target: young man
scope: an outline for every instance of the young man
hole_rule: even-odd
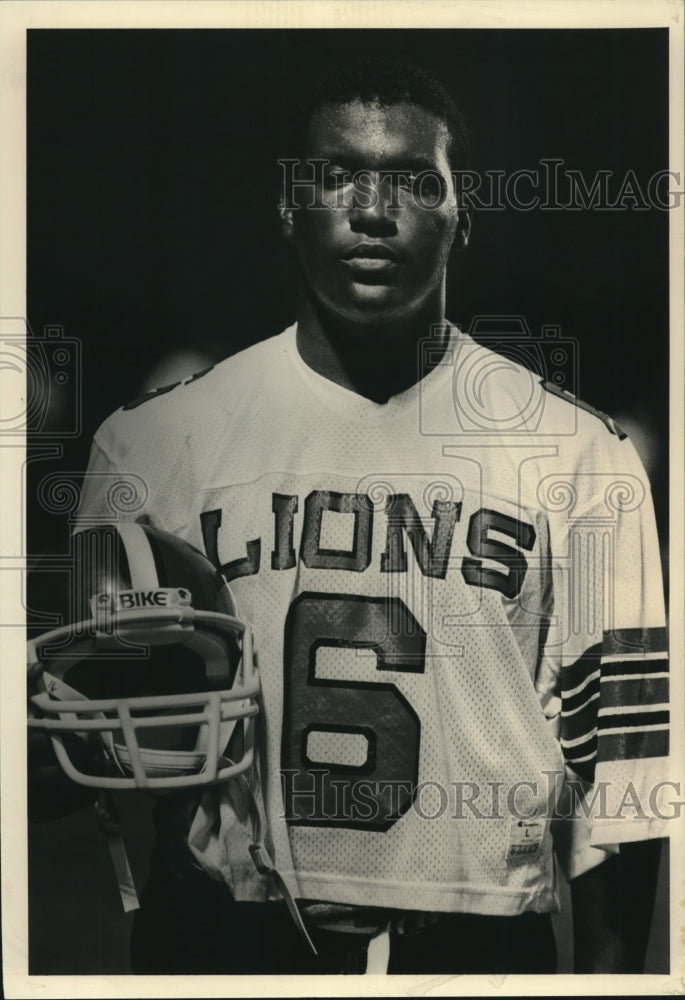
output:
[[[144,484],[133,516],[179,535],[205,551],[230,584],[242,615],[254,625],[262,687],[260,779],[272,853],[320,951],[314,959],[264,879],[236,852],[247,819],[221,784],[203,796],[169,795],[158,803],[158,845],[132,938],[134,972],[359,972],[389,930],[389,973],[554,972],[555,952],[550,916],[557,906],[554,849],[573,882],[578,971],[633,971],[649,920],[654,851],[640,859],[647,889],[628,893],[616,844],[664,835],[658,816],[619,810],[628,783],[642,797],[666,774],[664,623],[656,538],[646,478],[630,443],[617,425],[472,341],[445,319],[445,270],[450,253],[468,242],[469,219],[452,174],[465,166],[467,138],[457,109],[435,80],[408,66],[378,63],[351,68],[319,89],[303,122],[297,156],[284,161],[283,233],[298,255],[300,286],[296,325],[197,376],[126,405],[103,425],[95,437],[81,511],[84,523],[112,520],[105,492],[117,478]],[[599,787],[607,798],[597,817],[564,820],[569,800],[564,774],[586,806]]]

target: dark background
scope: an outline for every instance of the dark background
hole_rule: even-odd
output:
[[[27,468],[29,552],[67,551],[68,511],[46,510],[35,502],[42,478],[55,472],[84,470],[92,433],[109,412],[140,392],[163,357],[178,351],[218,359],[281,330],[295,319],[295,271],[279,235],[280,157],[286,152],[286,126],[292,103],[329,66],[359,52],[405,56],[437,75],[456,97],[472,131],[474,170],[538,169],[540,158],[559,157],[590,184],[597,170],[611,170],[614,197],[630,168],[645,191],[650,176],[668,166],[668,39],[666,30],[441,30],[260,30],[190,31],[36,30],[28,31],[28,155],[27,166],[28,320],[36,335],[51,323],[80,343],[82,376],[73,378],[31,446],[58,443],[61,455],[30,460]],[[632,425],[652,478],[662,541],[666,534],[668,402],[668,212],[660,210],[475,211],[470,248],[452,261],[447,316],[467,328],[477,315],[523,315],[533,333],[552,323],[578,344],[578,396]],[[87,810],[69,819],[30,830],[31,967],[33,972],[126,972],[127,921],[121,915],[104,843]],[[148,802],[133,795],[123,803],[135,869],[143,878],[150,838]],[[650,954],[653,972],[666,967],[667,935],[661,924]],[[60,436],[60,419],[66,428],[77,401],[83,418],[75,435]],[[662,880],[659,920],[665,919],[668,895]]]

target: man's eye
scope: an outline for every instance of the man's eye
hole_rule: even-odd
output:
[[[323,177],[324,187],[330,189],[334,190],[343,186],[343,185],[351,180],[350,172],[343,169],[337,169],[333,168],[325,171]]]

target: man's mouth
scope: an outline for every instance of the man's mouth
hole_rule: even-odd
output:
[[[359,243],[344,254],[341,259],[349,268],[360,273],[371,274],[391,270],[397,267],[399,260],[397,254],[384,244],[376,243]]]

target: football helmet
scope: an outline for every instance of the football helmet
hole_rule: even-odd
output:
[[[42,567],[33,573],[28,586],[29,619],[58,622],[57,627],[28,640],[28,664],[32,709],[29,726],[48,733],[61,767],[73,781],[92,787],[110,789],[138,788],[147,790],[181,788],[225,781],[247,770],[253,762],[254,728],[259,682],[254,660],[250,625],[239,618],[232,594],[221,575],[203,553],[176,536],[143,524],[128,522],[90,527],[73,535],[69,586],[55,587],[55,575]]]

